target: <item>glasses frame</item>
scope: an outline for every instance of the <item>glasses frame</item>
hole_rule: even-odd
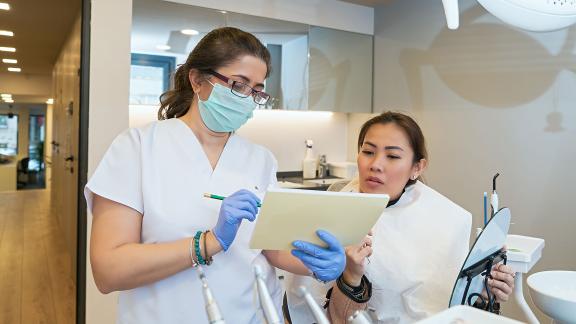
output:
[[[231,92],[235,95],[239,97],[244,98],[252,96],[255,103],[262,106],[266,105],[272,98],[269,94],[263,91],[256,90],[247,84],[243,82],[234,80],[219,73],[213,70],[207,70],[207,72],[222,81],[229,85]],[[244,86],[251,90],[250,94],[245,94],[234,91],[234,86],[238,84]],[[266,100],[262,103],[259,103],[256,98],[258,97]]]

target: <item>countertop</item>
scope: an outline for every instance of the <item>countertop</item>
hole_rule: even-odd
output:
[[[277,172],[277,177],[280,187],[285,188],[297,189],[316,190],[321,190],[325,191],[331,185],[335,182],[339,182],[347,179],[345,179],[333,176],[328,176],[323,178],[309,179],[303,179],[302,175],[302,171],[289,171],[287,172]]]

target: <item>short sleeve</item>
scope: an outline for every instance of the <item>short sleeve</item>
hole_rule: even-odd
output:
[[[279,188],[279,185],[277,179],[278,163],[276,159],[273,154],[269,151],[269,155],[272,162],[272,166],[270,176],[269,184],[268,188]]]
[[[84,193],[89,210],[92,211],[93,195],[95,194],[100,196],[127,206],[143,214],[144,208],[142,190],[142,178],[141,143],[139,133],[137,129],[129,129],[118,136],[111,144],[97,168],[84,189]]]

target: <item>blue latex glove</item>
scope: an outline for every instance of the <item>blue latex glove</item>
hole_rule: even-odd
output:
[[[218,221],[213,231],[215,236],[224,250],[227,251],[235,237],[243,219],[254,221],[258,212],[258,208],[257,206],[260,201],[258,197],[251,192],[243,189],[236,192],[223,200],[220,208]]]
[[[304,241],[295,241],[291,244],[297,249],[292,250],[292,254],[303,262],[306,267],[314,274],[316,278],[325,281],[329,281],[337,279],[345,269],[346,263],[346,258],[345,251],[336,238],[328,232],[323,230],[317,230],[316,235],[329,246],[326,248]]]

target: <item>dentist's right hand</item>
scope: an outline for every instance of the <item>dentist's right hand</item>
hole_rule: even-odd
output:
[[[243,189],[236,192],[223,200],[221,206],[217,223],[213,230],[214,234],[224,251],[227,251],[234,239],[243,219],[246,219],[251,222],[254,221],[258,212],[258,204],[260,200],[258,197],[248,190]]]

